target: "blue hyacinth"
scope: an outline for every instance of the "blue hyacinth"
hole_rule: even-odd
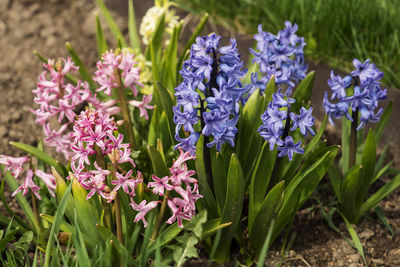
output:
[[[343,116],[352,121],[352,118],[349,113],[350,107],[353,112],[359,111],[360,117],[360,123],[357,128],[357,130],[361,130],[367,122],[378,122],[383,111],[382,107],[376,112],[374,111],[378,108],[378,103],[387,97],[386,89],[381,91],[380,82],[383,76],[383,72],[379,71],[369,59],[362,63],[358,60],[354,58],[353,63],[356,69],[349,75],[343,78],[334,75],[333,70],[331,73],[331,79],[327,82],[332,91],[331,100],[337,99],[337,103],[331,103],[328,99],[328,94],[326,91],[324,96],[323,105],[327,114],[328,114],[330,123],[334,125],[332,118],[338,119]],[[353,85],[353,90],[348,89]]]
[[[295,100],[289,96],[291,89],[287,90],[284,95],[279,88],[277,93],[273,94],[272,98],[272,102],[270,102],[265,112],[261,115],[262,123],[258,130],[259,134],[266,140],[269,142],[269,147],[271,151],[275,148],[275,144],[280,152],[277,156],[281,157],[288,155],[290,161],[291,161],[294,153],[305,153],[301,147],[301,141],[299,141],[295,144],[293,139],[290,135],[290,131],[295,131],[298,127],[304,138],[309,133],[314,136],[316,134],[312,128],[314,121],[314,117],[312,117],[312,108],[307,109],[301,106],[300,114],[290,113],[291,105]]]
[[[260,88],[260,92],[263,93],[270,78],[274,75],[276,84],[281,85],[285,84],[290,87],[294,87],[299,81],[305,78],[306,74],[307,66],[304,62],[304,54],[303,49],[305,45],[304,38],[296,36],[296,32],[298,28],[297,24],[292,25],[288,20],[285,23],[286,28],[278,32],[277,35],[262,31],[262,25],[259,25],[258,32],[254,37],[257,42],[256,50],[250,49],[251,53],[255,56],[253,62],[257,63],[259,67],[260,77],[256,73],[252,73],[251,78],[254,88]]]
[[[243,86],[240,79],[246,74],[247,70],[243,70],[243,63],[238,52],[235,39],[231,39],[229,46],[219,47],[221,37],[211,33],[211,35],[203,37],[198,37],[195,44],[191,47],[190,59],[184,62],[182,70],[180,72],[184,81],[175,88],[175,95],[177,98],[177,104],[173,109],[176,128],[175,138],[180,143],[175,146],[180,147],[184,150],[194,154],[197,141],[201,133],[208,137],[212,137],[207,144],[208,147],[216,146],[218,152],[224,143],[228,142],[232,146],[234,146],[234,141],[237,131],[236,124],[238,120],[239,110],[239,102],[244,94],[249,91],[249,86]]]

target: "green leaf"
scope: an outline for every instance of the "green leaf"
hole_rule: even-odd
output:
[[[163,11],[162,15],[157,18],[156,27],[156,28],[150,41],[149,46],[149,50],[151,47],[150,54],[151,52],[152,61],[153,63],[153,56],[154,58],[154,62],[160,66],[161,52],[163,45],[163,39],[165,28],[165,12]],[[152,65],[153,69],[156,66]],[[159,73],[156,74],[159,75]],[[158,79],[157,82],[159,81]]]
[[[310,141],[307,145],[304,152],[304,155],[308,155],[318,144],[325,130],[327,123],[328,117],[326,114],[320,128],[317,133]]]
[[[100,20],[97,14],[95,15],[96,25],[96,36],[98,51],[99,56],[100,58],[103,54],[103,53],[107,51],[108,47],[107,42],[104,36],[103,30],[102,29]]]
[[[130,43],[131,47],[139,50],[141,54],[141,50],[140,41],[137,29],[135,12],[134,7],[133,1],[131,0],[129,0],[128,15],[128,27]]]
[[[380,120],[375,129],[375,142],[378,144],[383,134],[385,128],[391,116],[393,108],[393,104],[391,100],[389,104],[383,113]]]
[[[378,171],[378,172],[371,181],[371,185],[372,184],[377,180],[383,175],[388,172],[390,168],[393,163],[393,160],[391,161]]]
[[[390,224],[387,220],[381,207],[380,206],[376,206],[374,209],[375,212],[380,221],[381,221],[391,234],[393,238],[394,236],[394,232]]]
[[[257,131],[258,127],[262,123],[261,118],[261,114],[263,111],[260,104],[261,104],[262,98],[259,90],[255,90],[249,98],[246,104],[243,109],[243,116],[240,117],[240,123],[239,136],[240,140],[239,143],[240,145],[238,154],[242,163],[246,162],[249,158],[249,153],[251,148],[251,144],[254,137],[260,138]]]
[[[371,209],[378,205],[381,200],[393,191],[400,186],[400,174],[396,176],[389,182],[383,186],[365,202],[361,205],[360,212],[359,211],[360,215],[361,216]]]
[[[376,145],[375,140],[374,133],[372,129],[370,129],[367,138],[365,142],[364,149],[361,162],[362,166],[362,178],[359,189],[356,193],[356,197],[355,202],[357,211],[359,209],[362,203],[366,199],[371,183],[372,179],[374,178],[373,174],[374,174],[376,158]]]
[[[10,144],[30,154],[44,162],[49,165],[54,167],[57,171],[57,172],[61,174],[65,177],[69,175],[65,167],[53,158],[46,153],[42,151],[35,147],[31,146],[30,145],[18,142],[10,142]]]
[[[5,235],[0,241],[0,252],[4,252],[6,248],[6,247],[11,241],[16,239],[16,236],[14,236],[18,233],[18,229],[13,229],[15,230],[10,230],[6,231]]]
[[[341,201],[339,209],[350,222],[354,223],[358,223],[359,213],[356,204],[356,195],[361,185],[362,181],[362,172],[361,170],[362,166],[358,165],[354,165],[348,172],[343,180],[341,188]]]
[[[147,142],[149,146],[155,146],[156,144],[158,130],[158,108],[156,105],[154,107],[152,116],[150,122],[149,128],[148,141]],[[159,134],[163,134],[162,132]]]
[[[44,267],[48,267],[50,262],[50,256],[54,245],[55,237],[57,234],[59,230],[63,217],[68,201],[71,192],[72,184],[73,183],[70,183],[57,209],[56,213],[54,217],[54,222],[51,228],[48,241],[47,244],[45,256],[45,260]]]
[[[163,158],[161,154],[155,147],[151,146],[147,148],[150,158],[151,159],[154,172],[157,176],[161,178],[167,176],[169,176],[170,173]]]
[[[252,174],[250,185],[249,208],[249,225],[252,225],[256,214],[260,207],[266,195],[274,165],[276,160],[277,150],[275,149],[272,151],[269,150],[269,145],[267,141],[265,141],[258,158]]]
[[[225,204],[227,179],[226,174],[224,160],[223,156],[221,153],[217,153],[216,157],[213,163],[213,169],[212,167],[213,175],[213,182],[215,194],[216,202],[217,200],[218,208],[219,212],[222,212],[222,210]]]
[[[294,93],[294,94],[293,98],[297,101],[291,105],[291,112],[297,113],[300,109],[303,106],[307,106],[310,104],[308,103],[312,93],[312,89],[314,84],[315,78],[315,73],[316,72],[312,71],[307,74],[307,75],[298,85]]]
[[[71,57],[74,62],[79,68],[79,72],[81,76],[84,80],[88,82],[91,92],[94,93],[97,88],[97,87],[87,69],[72,46],[69,42],[66,42],[66,46],[69,53]]]
[[[284,228],[294,215],[298,208],[305,202],[315,189],[315,188],[326,173],[329,167],[332,163],[339,149],[338,146],[326,147],[320,144],[319,148],[312,152],[306,159],[301,168],[296,175],[286,187],[284,194],[284,199],[283,204],[279,212],[272,240],[274,240]]]
[[[208,14],[205,14],[202,18],[193,32],[185,46],[179,59],[178,63],[176,67],[176,72],[178,76],[179,74],[179,70],[181,69],[182,65],[183,62],[187,52],[195,41],[196,39],[203,29],[208,19]]]
[[[216,218],[218,213],[217,210],[217,206],[215,200],[214,195],[207,181],[204,163],[203,152],[203,147],[204,137],[205,136],[201,135],[197,142],[196,149],[196,161],[195,159],[196,172],[199,182],[199,189],[201,193],[202,191],[203,198],[199,199],[199,203],[203,203],[205,206],[204,208],[207,210],[210,218]]]
[[[40,227],[32,209],[29,203],[25,197],[23,196],[21,192],[17,194],[14,197],[17,201],[19,205],[22,209],[23,210],[25,215],[28,219],[30,223],[33,227],[33,229],[37,234],[40,230]],[[14,192],[19,186],[15,178],[11,175],[9,171],[7,171],[4,176],[5,179],[7,183],[10,188],[10,191]],[[1,164],[0,167],[1,173],[4,173],[5,167]]]
[[[181,243],[181,245],[179,246],[175,246],[175,248],[173,254],[174,259],[177,267],[183,266],[183,265],[186,260],[186,258],[194,258],[192,257],[198,258],[198,255],[197,250],[195,246],[198,242],[198,239],[192,234],[187,234],[185,235],[177,238],[177,241]]]
[[[341,199],[341,179],[340,172],[337,165],[335,164],[333,164],[329,167],[328,172],[328,176],[330,180],[332,188],[335,194],[339,201],[339,202],[343,201]]]
[[[354,245],[354,246],[358,251],[364,262],[365,264],[366,262],[366,260],[365,255],[363,249],[363,247],[359,238],[351,223],[347,220],[346,216],[345,216],[341,214],[344,221],[345,221],[346,227],[353,241]]]
[[[221,218],[221,223],[225,223],[232,222],[231,226],[223,230],[221,243],[216,253],[216,258],[217,262],[224,262],[229,258],[230,250],[232,239],[241,219],[241,214],[243,206],[244,192],[244,179],[242,169],[239,161],[236,155],[232,154],[229,167],[227,181],[227,193],[224,207]]]
[[[81,233],[78,222],[76,210],[75,211],[75,218],[74,222],[75,226],[74,245],[76,250],[78,262],[78,265],[83,267],[87,266],[91,266],[91,261],[89,260],[89,256],[87,251],[86,246]]]
[[[96,0],[97,5],[101,11],[104,16],[105,19],[108,24],[109,27],[116,40],[120,40],[120,43],[121,41],[123,47],[127,47],[127,44],[124,38],[115,21],[112,17],[110,13],[104,3],[103,0]]]
[[[278,211],[282,204],[285,186],[285,182],[281,181],[271,189],[266,197],[262,203],[260,208],[256,214],[253,224],[249,224],[249,230],[250,234],[249,237],[253,245],[256,250],[256,254],[258,255],[263,246],[265,240],[269,231],[269,227],[273,219],[275,219]]]
[[[342,172],[344,175],[349,170],[350,150],[350,139],[351,121],[344,117],[342,119],[342,134],[341,138],[342,144],[341,148],[342,156],[341,158]]]
[[[174,143],[175,125],[173,121],[173,110],[172,108],[174,104],[171,96],[167,89],[160,83],[157,83],[157,86],[155,86],[155,90],[157,91],[160,101],[160,105],[162,109],[166,114],[167,121],[169,130],[169,134],[171,139],[172,144]]]
[[[269,227],[269,229],[263,245],[259,254],[258,260],[257,267],[261,267],[265,266],[265,261],[269,247],[271,243],[272,235],[275,223],[275,219],[273,219],[270,224]]]
[[[275,77],[273,76],[272,75],[269,81],[266,86],[266,88],[264,92],[264,100],[265,98],[263,109],[263,113],[264,111],[268,105],[272,100],[272,96],[275,92],[276,88]]]

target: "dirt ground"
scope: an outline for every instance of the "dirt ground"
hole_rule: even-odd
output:
[[[32,91],[35,87],[38,76],[42,70],[41,63],[32,53],[34,49],[46,57],[66,57],[65,41],[69,41],[92,71],[98,58],[96,47],[94,15],[96,8],[92,0],[0,0],[0,154],[19,156],[24,154],[7,144],[14,140],[34,145],[38,137],[42,136],[41,129],[34,122],[34,117],[29,110],[32,106]],[[356,250],[351,247],[341,236],[328,227],[320,212],[321,204],[310,200],[306,206],[296,217],[292,230],[297,234],[282,266],[363,266],[362,261]],[[369,266],[400,266],[400,191],[398,190],[380,204],[395,234],[392,236],[373,212],[356,229],[363,244]],[[317,78],[311,102],[318,120],[323,117],[322,98],[327,85],[330,69],[323,64],[310,64],[309,69],[317,72]],[[122,29],[126,32],[127,1],[108,0],[108,4]],[[280,245],[279,239],[269,252],[267,260],[268,266],[275,266],[280,260]],[[398,148],[400,143],[400,135],[394,135],[391,147],[391,157],[395,159],[395,166],[400,167]],[[153,2],[149,0],[135,1],[136,13],[139,18]],[[247,49],[253,42],[249,36],[239,35],[238,43],[242,53],[247,54]],[[394,115],[388,131],[398,129],[400,122]],[[327,136],[338,141],[336,129],[329,126]],[[400,99],[398,90],[390,90],[388,99]],[[340,219],[334,218],[337,225],[344,235],[348,235]],[[217,29],[225,37],[231,37],[233,32]],[[322,184],[321,188],[329,188],[327,178]],[[330,192],[326,194],[322,192],[315,192],[318,200],[318,194],[331,196]],[[399,108],[395,103],[394,114],[398,114]],[[208,30],[215,30],[215,26],[209,25]],[[17,209],[14,202],[13,208]],[[186,30],[190,32],[190,27]]]

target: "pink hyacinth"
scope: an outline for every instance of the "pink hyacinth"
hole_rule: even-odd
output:
[[[34,185],[33,176],[33,172],[32,170],[28,170],[26,176],[26,177],[22,185],[17,188],[12,194],[11,196],[14,197],[18,192],[22,191],[22,193],[24,196],[28,194],[29,190],[30,189],[38,199],[41,199],[41,197],[38,191],[39,189],[40,191],[40,187],[35,184]]]
[[[144,95],[142,101],[138,101],[134,100],[129,101],[128,103],[133,106],[139,108],[140,114],[141,117],[145,117],[146,121],[147,120],[149,119],[147,111],[147,109],[153,109],[154,107],[148,104],[151,102],[152,96],[153,95]]]
[[[129,170],[127,174],[125,176],[117,172],[116,173],[116,177],[117,179],[112,181],[111,184],[115,185],[115,187],[112,191],[116,191],[121,187],[122,187],[124,192],[129,195],[131,196],[135,196],[135,189],[138,184],[142,182],[143,182],[142,175],[139,171],[136,178],[137,179],[130,179],[131,176],[133,171]]]
[[[56,148],[56,151],[63,153],[66,159],[70,159],[72,153],[69,148],[72,141],[68,127],[69,124],[74,123],[76,115],[75,110],[78,106],[84,103],[90,103],[98,109],[108,110],[108,107],[103,105],[90,91],[88,83],[78,80],[76,85],[65,82],[65,75],[75,72],[79,69],[72,61],[71,58],[62,58],[56,62],[50,58],[47,63],[43,65],[46,70],[39,75],[36,89],[32,91],[35,95],[34,102],[38,104],[39,108],[35,110],[31,110],[36,116],[35,122],[43,126],[45,136],[44,141],[46,145]],[[62,124],[60,127],[54,123],[50,123],[50,119],[54,117],[58,119],[58,123]]]
[[[130,206],[135,210],[140,212],[135,216],[134,223],[135,221],[135,223],[141,220],[146,228],[148,225],[147,220],[146,222],[145,216],[147,213],[153,209],[158,205],[159,201],[151,201],[150,203],[146,204],[147,202],[148,201],[144,200],[139,204],[136,204],[131,198],[131,201]]]
[[[28,157],[22,157],[16,158],[8,156],[2,155],[0,155],[0,164],[4,165],[6,167],[5,170],[5,171],[9,170],[16,179],[23,170],[22,165],[30,160],[29,159]]]
[[[52,174],[48,174],[44,172],[41,170],[35,170],[35,175],[41,179],[45,184],[50,194],[54,197],[55,197],[54,189],[55,191],[56,189],[56,182],[54,177]]]

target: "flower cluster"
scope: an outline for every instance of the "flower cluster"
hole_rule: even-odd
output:
[[[103,91],[107,95],[111,97],[112,89],[120,87],[129,88],[135,97],[139,94],[136,86],[144,86],[140,81],[140,68],[134,58],[136,56],[127,49],[121,49],[123,50],[114,52],[111,50],[106,52],[102,55],[101,60],[97,62],[97,70],[95,74],[94,80],[100,84],[100,88],[95,91]],[[144,117],[148,119],[147,109],[152,109],[153,106],[148,105],[152,98],[152,95],[143,95],[142,101],[134,100],[128,101],[129,104],[140,109],[140,116]],[[116,104],[115,100],[112,104]]]
[[[211,35],[197,38],[196,43],[192,45],[191,50],[190,59],[184,62],[183,67],[180,73],[185,80],[175,88],[177,100],[177,105],[173,107],[176,130],[175,138],[180,143],[175,147],[180,147],[185,151],[190,151],[191,155],[195,153],[195,145],[201,133],[208,137],[212,135],[213,139],[207,145],[209,148],[216,144],[216,149],[220,150],[222,145],[227,142],[234,147],[234,139],[237,132],[236,124],[238,119],[239,107],[239,102],[242,96],[247,92],[248,88],[243,86],[240,80],[245,74],[247,70],[242,70],[243,64],[237,49],[235,39],[232,39],[229,46],[219,47],[220,37],[212,33]],[[180,134],[181,128],[186,133],[183,139]],[[200,127],[196,126],[200,123]]]
[[[269,80],[274,75],[276,84],[286,84],[291,87],[294,87],[298,81],[304,79],[307,67],[304,62],[304,54],[303,49],[305,45],[304,38],[296,36],[296,32],[298,28],[297,24],[292,25],[288,20],[285,23],[286,28],[280,31],[275,35],[262,31],[262,25],[259,25],[258,32],[254,37],[257,42],[257,50],[249,49],[254,56],[253,62],[258,64],[262,77],[258,80],[258,74],[253,73],[251,78],[254,86],[260,88],[261,93],[264,91]]]
[[[312,127],[314,123],[314,117],[312,117],[312,108],[307,109],[301,106],[300,114],[296,114],[290,111],[290,105],[296,101],[292,98],[290,98],[288,94],[291,90],[287,90],[283,95],[280,88],[277,93],[272,95],[273,99],[269,104],[265,112],[261,117],[262,121],[262,125],[259,127],[258,131],[263,138],[269,142],[271,151],[273,150],[276,143],[277,149],[281,152],[277,155],[280,157],[287,155],[291,161],[294,153],[304,153],[303,149],[300,146],[302,141],[298,141],[295,145],[293,138],[289,135],[289,131],[295,131],[298,127],[302,135],[305,137],[308,132],[312,135],[316,135]]]
[[[195,204],[198,199],[203,197],[199,194],[197,180],[191,176],[196,172],[192,170],[188,170],[187,166],[185,162],[195,158],[194,156],[190,156],[188,151],[184,153],[181,149],[180,151],[180,155],[169,170],[171,175],[160,178],[154,175],[152,175],[153,182],[148,182],[148,188],[153,188],[152,193],[161,196],[167,197],[167,204],[171,211],[172,215],[165,223],[171,224],[177,221],[178,226],[182,228],[183,227],[182,220],[191,220],[195,214],[196,209]],[[139,211],[134,220],[136,222],[142,220],[146,228],[148,222],[145,220],[145,216],[151,209],[155,208],[160,201],[151,201],[148,205],[145,199],[140,204],[136,204],[132,199],[130,204],[133,209]]]
[[[125,193],[131,197],[131,207],[135,210],[139,212],[135,218],[135,222],[142,220],[146,227],[147,223],[145,216],[149,211],[155,208],[160,201],[152,201],[148,203],[145,199],[139,204],[134,202],[135,190],[138,185],[144,182],[141,172],[136,171],[136,175],[133,175],[133,168],[136,167],[131,157],[130,145],[123,142],[123,135],[119,133],[116,138],[113,132],[117,130],[115,122],[109,115],[93,110],[88,110],[81,113],[78,120],[75,121],[73,136],[74,142],[71,147],[75,154],[72,158],[71,167],[74,173],[70,176],[77,178],[78,182],[86,189],[90,191],[87,196],[87,200],[96,193],[105,199],[109,202],[115,199],[118,190],[122,189]],[[181,149],[181,154],[170,169],[171,176],[159,178],[154,175],[152,177],[153,181],[147,184],[152,193],[159,196],[164,196],[168,191],[168,206],[171,210],[173,215],[166,223],[172,223],[178,220],[178,225],[182,228],[182,219],[190,220],[195,213],[195,203],[198,198],[202,197],[198,192],[197,180],[191,176],[196,172],[187,169],[186,161],[194,158],[193,156],[189,156],[189,152],[184,153]],[[132,167],[126,172],[119,164],[129,162]],[[112,170],[105,166],[108,159],[113,166]],[[96,154],[96,158],[92,166],[90,156]],[[112,181],[107,184],[107,176],[112,176]]]
[[[142,36],[142,40],[145,45],[149,44],[154,33],[156,29],[158,19],[164,14],[164,21],[166,25],[166,32],[170,35],[172,35],[173,28],[178,24],[179,17],[175,15],[174,11],[169,9],[169,5],[168,3],[164,6],[154,6],[148,9],[142,20],[139,31],[141,36]]]
[[[116,190],[112,191],[106,184],[106,176],[111,174],[104,165],[104,157],[108,155],[108,157],[113,164],[119,164],[127,162],[131,163],[134,168],[135,164],[130,157],[130,149],[129,144],[123,144],[123,135],[119,134],[115,138],[114,133],[117,129],[116,124],[109,114],[90,109],[81,113],[73,128],[71,149],[74,153],[71,160],[71,167],[80,184],[86,189],[90,190],[87,198],[92,197],[96,192],[101,196],[111,202],[115,198]],[[122,186],[125,192],[132,194],[137,184],[141,182],[141,175],[138,171],[137,178],[133,181],[127,178],[131,176],[132,170],[126,175],[116,174],[117,181],[120,182],[118,188]],[[91,164],[89,156],[97,154],[103,159],[102,163],[94,162],[95,170],[88,170]]]
[[[24,196],[28,194],[30,189],[38,199],[42,199],[38,191],[42,188],[35,184],[33,178],[34,180],[34,175],[42,180],[46,186],[49,192],[53,196],[55,196],[54,191],[56,188],[56,183],[54,177],[50,174],[45,173],[41,170],[34,170],[28,169],[26,173],[25,179],[23,183],[12,193],[12,196],[15,196],[18,192],[22,191]],[[23,165],[31,160],[27,157],[22,157],[16,158],[4,155],[0,155],[0,164],[5,165],[5,172],[10,171],[13,176],[16,180],[24,170]]]
[[[36,89],[33,92],[35,96],[33,101],[41,107],[32,111],[36,116],[35,122],[43,126],[45,136],[44,140],[45,144],[51,147],[55,147],[57,152],[62,152],[67,160],[73,154],[69,149],[71,142],[70,132],[67,126],[74,123],[76,115],[76,111],[83,104],[90,104],[99,109],[103,109],[110,113],[113,111],[108,109],[110,103],[102,103],[90,92],[88,83],[78,80],[76,85],[66,82],[65,76],[78,70],[70,58],[65,59],[61,58],[55,63],[54,59],[49,59],[48,63],[43,65],[46,70],[40,74]],[[55,127],[56,123],[50,121],[53,117],[58,118],[58,123],[63,123],[57,130]]]
[[[351,72],[351,76],[346,76],[343,78],[339,76],[335,76],[333,70],[331,73],[331,79],[328,80],[328,84],[332,91],[331,100],[338,99],[338,103],[331,103],[328,99],[328,94],[326,91],[323,102],[323,105],[329,117],[329,121],[334,125],[332,118],[337,119],[345,115],[348,120],[353,120],[349,113],[349,108],[351,108],[353,112],[360,112],[360,123],[357,128],[359,131],[367,122],[378,122],[383,111],[382,108],[375,112],[379,102],[387,97],[386,89],[381,91],[380,82],[383,76],[383,72],[379,71],[369,59],[362,63],[358,60],[354,58],[353,63],[356,69]],[[354,86],[352,91],[349,89],[353,84]]]

